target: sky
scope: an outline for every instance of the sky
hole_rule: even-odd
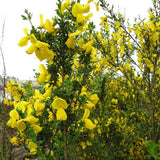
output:
[[[20,47],[17,45],[19,41],[24,35],[23,28],[30,28],[28,21],[23,21],[21,17],[24,13],[24,10],[27,9],[33,13],[33,19],[32,21],[35,26],[39,26],[40,22],[39,17],[40,14],[43,14],[45,19],[48,18],[50,19],[55,16],[56,4],[57,0],[6,0],[0,0],[0,44],[2,47],[4,55],[6,68],[7,76],[15,77],[21,80],[32,80],[35,74],[34,69],[38,72],[38,67],[41,63],[35,56],[34,54],[28,55],[25,51],[30,47]],[[116,9],[122,13],[128,18],[132,20],[139,15],[142,17],[147,17],[149,8],[152,5],[151,0],[109,0],[110,3],[115,5]],[[99,17],[102,13],[101,9],[98,15],[96,12],[96,16],[93,17],[94,22],[100,23]],[[1,55],[0,56],[0,76],[3,72],[3,67]],[[2,44],[2,27],[5,20],[4,37]],[[82,0],[83,3],[87,2],[87,0]],[[95,12],[93,9],[93,13]]]

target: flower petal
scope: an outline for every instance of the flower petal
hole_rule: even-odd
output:
[[[83,116],[82,121],[83,121],[88,118],[90,114],[90,110],[86,108]]]
[[[28,35],[28,29],[27,28],[23,28],[24,33],[27,35]]]
[[[55,109],[64,108],[62,109],[67,109],[68,105],[66,101],[63,99],[58,97],[53,101],[52,106],[52,108]]]
[[[18,121],[17,122],[17,127],[20,132],[24,131],[26,128],[26,124],[25,123],[22,119]]]
[[[97,125],[93,124],[93,122],[89,119],[85,119],[85,127],[91,130],[95,128],[96,126]]]
[[[19,115],[17,111],[16,110],[12,110],[9,114],[11,118],[15,118],[13,119],[18,120],[19,119]]]
[[[67,119],[67,115],[64,109],[63,108],[59,108],[57,111],[56,116],[57,120],[64,121]]]
[[[34,52],[35,52],[36,47],[35,46],[34,44],[30,46],[26,52],[26,53],[31,54]]]
[[[28,43],[29,38],[30,37],[26,36],[22,38],[21,38],[18,44],[20,47],[26,46]]]

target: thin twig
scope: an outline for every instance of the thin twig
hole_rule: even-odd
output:
[[[6,68],[4,56],[3,48],[2,47],[4,39],[4,34],[5,22],[5,18],[4,21],[2,29],[2,39],[0,47],[0,50],[2,58],[3,66],[3,72],[5,78],[6,75]]]

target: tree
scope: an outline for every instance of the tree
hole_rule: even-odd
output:
[[[92,16],[90,9],[91,0],[83,6],[79,1],[64,1],[58,0],[57,5],[56,15],[51,21],[47,18],[44,23],[43,15],[40,15],[40,24],[38,28],[34,27],[31,20],[32,14],[25,10],[25,15],[22,16],[24,20],[28,20],[31,24],[32,28],[30,32],[25,28],[23,32],[27,35],[21,39],[18,44],[22,47],[27,45],[30,40],[31,45],[26,52],[30,54],[34,53],[40,61],[46,61],[46,64],[39,65],[40,73],[36,73],[39,89],[33,89],[32,84],[25,84],[22,86],[12,81],[7,84],[7,92],[11,93],[12,99],[14,104],[14,108],[10,113],[10,119],[7,125],[17,130],[17,136],[12,138],[11,141],[15,145],[22,144],[30,151],[31,158],[48,159],[124,159],[146,159],[147,151],[145,144],[145,138],[151,139],[157,144],[159,132],[159,90],[159,67],[160,63],[159,58],[159,34],[160,28],[158,6],[160,1],[153,1],[154,9],[150,9],[149,21],[141,20],[132,25],[126,25],[126,21],[122,14],[114,12],[114,8],[104,1],[95,4],[98,12],[100,6],[106,11],[105,16],[101,18],[100,31],[95,31],[95,24],[89,20]],[[137,55],[137,59],[133,58]]]

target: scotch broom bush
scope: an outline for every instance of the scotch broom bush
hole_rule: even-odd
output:
[[[8,82],[6,91],[11,94],[12,102],[14,106],[13,110],[9,113],[10,118],[7,124],[9,126],[17,131],[17,135],[11,138],[11,143],[16,145],[23,144],[30,153],[30,158],[47,159],[130,159],[147,159],[147,149],[145,143],[146,139],[151,140],[155,143],[158,142],[160,133],[159,126],[160,108],[160,91],[159,93],[160,81],[160,61],[159,57],[160,53],[160,43],[159,0],[153,0],[153,6],[149,11],[149,18],[145,20],[140,19],[132,25],[126,23],[125,17],[120,13],[116,13],[113,8],[106,2],[101,0],[97,3],[90,0],[84,4],[74,0],[58,0],[57,5],[56,16],[49,20],[40,15],[40,23],[38,27],[33,26],[31,14],[26,10],[23,16],[23,20],[29,20],[32,26],[31,30],[24,29],[25,36],[19,41],[18,45],[22,47],[28,45],[27,54],[35,54],[38,59],[47,63],[39,66],[40,73],[36,75],[37,77],[38,89],[34,89],[32,84],[25,84],[21,86],[15,82]],[[101,17],[100,27],[100,31],[96,31],[94,22],[89,21],[93,15],[89,7],[94,3],[97,11],[102,8],[105,12],[105,15]],[[9,103],[6,99],[6,104]]]

